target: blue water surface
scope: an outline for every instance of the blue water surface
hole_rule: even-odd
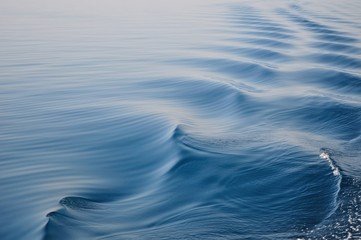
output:
[[[84,1],[4,0],[0,5],[0,240],[131,239],[361,239],[361,3],[355,0],[337,1],[283,1],[186,0],[182,1],[103,0]]]

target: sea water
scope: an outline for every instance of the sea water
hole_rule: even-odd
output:
[[[361,3],[355,0],[337,1],[282,1],[185,0],[181,1],[109,0],[56,1],[34,0],[0,1],[0,240],[145,239],[361,239]]]

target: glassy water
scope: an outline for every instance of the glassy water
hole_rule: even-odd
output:
[[[0,237],[4,240],[99,239],[361,239],[361,221],[361,3],[357,1],[252,1],[190,0],[182,1],[98,0],[86,1],[4,0],[0,4]]]

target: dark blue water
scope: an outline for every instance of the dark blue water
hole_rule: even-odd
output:
[[[206,1],[124,0],[86,1],[4,0],[0,5],[0,240],[127,239],[361,239],[361,3],[355,0],[339,1]]]

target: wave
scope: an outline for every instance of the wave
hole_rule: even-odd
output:
[[[348,4],[326,1],[291,3],[280,1],[261,4],[257,2],[232,3],[215,0],[213,5],[189,1],[139,6],[109,1],[98,12],[85,7],[81,10],[64,3],[54,8],[60,15],[35,14],[29,9],[23,10],[25,18],[19,18],[19,9],[7,6],[11,11],[0,10],[9,24],[0,24],[0,30],[8,35],[0,38],[0,44],[6,49],[0,62],[1,80],[0,156],[0,239],[294,239],[355,239],[360,237],[361,216],[360,179],[361,107],[360,36],[356,30],[359,3],[349,0]]]

